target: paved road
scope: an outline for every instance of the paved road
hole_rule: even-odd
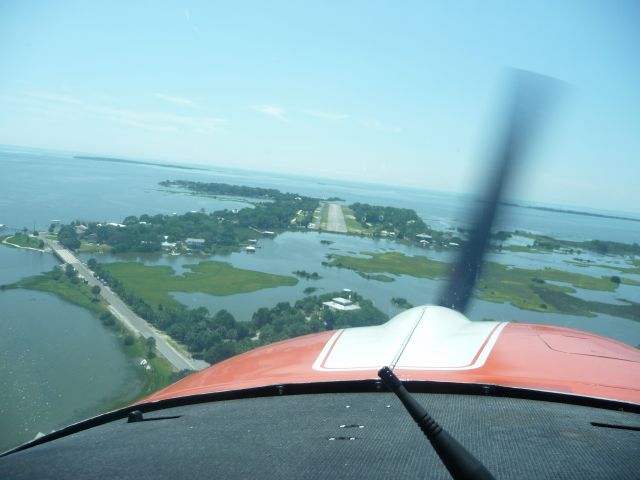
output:
[[[41,233],[41,236],[57,255],[60,259],[72,265],[88,282],[90,286],[97,285],[101,287],[100,294],[109,305],[109,310],[132,331],[147,338],[151,337],[155,338],[157,350],[178,370],[190,369],[195,370],[200,370],[209,366],[206,362],[193,359],[180,352],[169,343],[166,335],[158,331],[137,315],[107,286],[102,285],[95,277],[92,271],[87,267],[70,251],[64,248],[56,241],[48,239]]]
[[[347,233],[347,229],[342,209],[340,205],[334,203],[330,203],[329,207],[327,223],[325,230],[328,231],[343,233]]]

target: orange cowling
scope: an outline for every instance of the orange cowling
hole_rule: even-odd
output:
[[[477,383],[581,395],[640,404],[640,350],[598,335],[560,327],[529,324],[509,323],[490,329],[487,339],[473,356],[473,363],[461,366],[444,366],[416,365],[404,366],[400,360],[393,371],[403,380]],[[273,385],[372,379],[377,378],[377,371],[383,364],[350,368],[348,362],[338,368],[324,368],[323,361],[332,355],[346,329],[319,333],[267,345],[234,357],[187,377],[139,402],[144,403],[192,395],[236,390]],[[357,329],[347,329],[358,335],[371,332]],[[475,361],[480,357],[484,357],[482,362]],[[408,347],[405,341],[403,350]]]

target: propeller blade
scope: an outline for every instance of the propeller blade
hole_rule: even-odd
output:
[[[468,240],[453,266],[447,283],[438,304],[464,313],[470,300],[476,280],[480,274],[484,257],[489,245],[491,230],[494,224],[504,190],[523,155],[542,126],[547,114],[557,99],[562,82],[543,75],[517,70],[513,73],[512,90],[508,112],[502,134],[498,139],[493,153],[494,165],[480,209],[480,213],[474,221]]]

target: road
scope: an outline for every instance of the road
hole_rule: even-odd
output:
[[[329,208],[327,222],[325,229],[326,231],[342,233],[347,233],[347,229],[342,209],[340,205],[331,202],[328,206]]]
[[[46,238],[46,234],[39,235],[49,246],[60,260],[72,265],[88,282],[90,286],[97,285],[101,288],[100,294],[109,306],[109,310],[131,331],[146,338],[151,337],[155,338],[157,351],[163,356],[178,370],[188,369],[193,370],[201,370],[209,366],[206,362],[191,358],[179,351],[168,342],[168,337],[154,328],[130,309],[109,287],[102,284],[96,278],[91,270],[87,267],[70,251],[61,246],[57,241]]]

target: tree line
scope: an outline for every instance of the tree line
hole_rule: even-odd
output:
[[[247,207],[238,211],[225,209],[207,213],[203,211],[186,213],[181,215],[153,215],[127,216],[121,225],[109,224],[73,222],[60,228],[58,235],[59,242],[68,249],[79,249],[81,239],[89,239],[99,244],[109,245],[114,253],[132,252],[152,252],[161,251],[163,241],[171,243],[182,242],[187,238],[204,238],[204,249],[208,251],[235,248],[257,235],[253,229],[270,230],[276,232],[292,228],[291,220],[296,217],[295,228],[305,228],[312,220],[313,212],[319,204],[319,199],[287,193],[282,193],[277,190],[214,183],[186,182],[171,182],[167,181],[160,184],[169,185],[179,184],[184,188],[199,192],[210,192],[239,195],[269,200],[251,207]],[[75,228],[81,224],[87,228],[79,235]],[[305,212],[303,218],[297,215],[299,211]]]
[[[440,244],[454,240],[461,241],[452,237],[445,232],[434,230],[419,217],[415,210],[406,208],[386,207],[361,203],[354,203],[348,207],[354,212],[355,219],[363,225],[370,224],[374,230],[376,235],[380,235],[383,230],[394,233],[396,238],[401,240],[403,239],[415,243],[419,240],[415,235],[424,234],[431,235],[433,243]]]

